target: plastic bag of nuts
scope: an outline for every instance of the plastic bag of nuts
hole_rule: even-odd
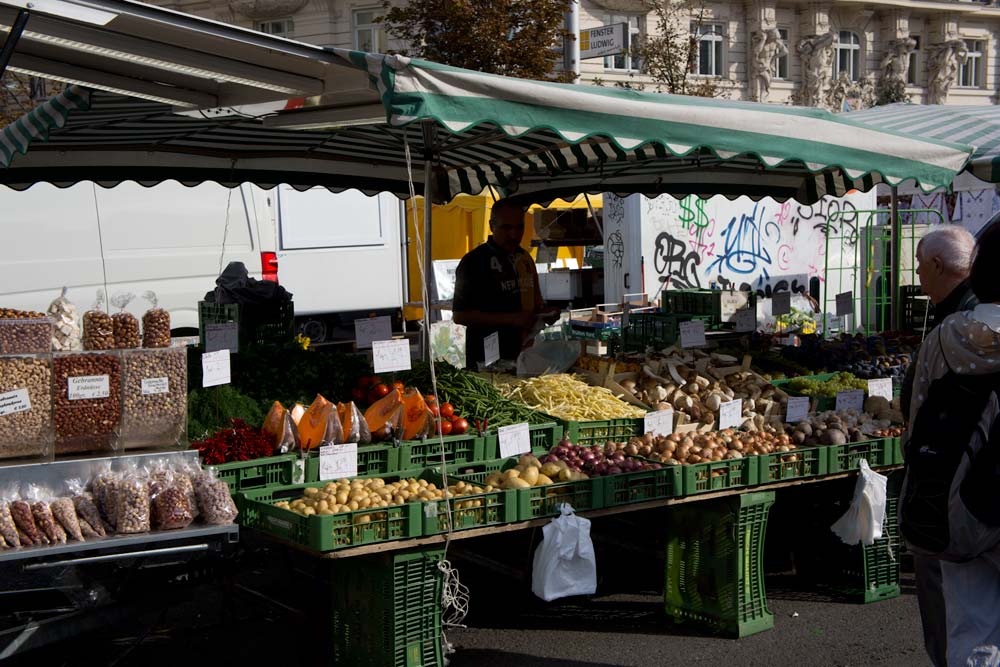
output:
[[[196,494],[194,490],[193,480],[201,473],[201,469],[199,465],[193,461],[189,460],[185,460],[175,464],[174,469],[174,480],[176,485],[182,488],[189,502],[193,518],[197,519],[200,514],[197,503]]]
[[[77,478],[72,478],[65,483],[75,511],[82,536],[86,539],[104,537],[106,533],[99,511],[91,494],[85,491],[83,481]]]
[[[118,450],[121,416],[121,360],[117,353],[67,353],[56,355],[53,361],[53,416],[55,428],[55,455],[80,452],[107,452]]]
[[[238,512],[225,481],[216,478],[214,469],[209,469],[200,473],[193,481],[199,511],[202,519],[206,524],[213,525],[231,524],[236,519]]]
[[[114,531],[117,525],[118,491],[121,474],[112,470],[110,462],[105,462],[103,469],[95,475],[91,482],[91,487],[93,499],[100,514],[100,518],[107,524],[107,529]]]
[[[187,355],[184,348],[165,348],[167,349],[127,351],[123,353],[123,425],[122,429],[123,445],[125,449],[177,447],[186,449],[187,385]]]
[[[31,509],[35,524],[46,537],[51,544],[65,544],[67,540],[66,532],[54,516],[49,503],[51,494],[47,489],[35,484],[29,484],[27,494],[31,504]]]
[[[141,341],[139,322],[137,318],[126,310],[127,306],[135,298],[133,293],[119,293],[112,297],[111,304],[120,310],[111,316],[113,325],[114,345],[115,349],[131,349],[140,347]]]
[[[148,481],[143,471],[139,470],[137,465],[130,461],[118,484],[117,497],[117,521],[116,530],[117,534],[134,534],[148,532],[150,528],[150,505]]]
[[[179,484],[175,482],[175,474],[170,468],[164,468],[155,485],[150,485],[152,525],[158,529],[169,530],[184,528],[191,524],[194,519],[192,510],[185,489]]]
[[[83,337],[82,342],[84,350],[91,350],[98,351],[115,349],[114,325],[110,315],[103,310],[105,296],[103,290],[97,290],[97,299],[92,309],[84,313],[83,322]]]
[[[51,360],[46,356],[22,356],[18,357],[0,357],[0,458],[37,457],[49,457],[53,435],[51,386],[52,382]]]
[[[170,323],[170,316],[169,312],[158,307],[158,300],[154,292],[148,290],[144,295],[145,299],[150,302],[151,307],[143,316],[143,348],[165,348],[171,346]]]
[[[29,354],[50,352],[52,347],[53,321],[43,313],[0,308],[0,354]]]

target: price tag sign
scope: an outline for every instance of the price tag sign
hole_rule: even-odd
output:
[[[392,331],[391,318],[388,316],[379,316],[381,317],[356,319],[354,322],[356,344],[358,349],[371,349],[373,341],[380,341],[392,339]]]
[[[509,457],[531,452],[531,446],[529,426],[526,422],[512,425],[498,428],[498,432],[500,453],[501,457]]]
[[[681,348],[703,347],[706,343],[705,336],[705,325],[703,321],[699,320],[686,321],[679,324]]]
[[[864,390],[859,389],[855,390],[841,391],[836,393],[836,402],[835,407],[836,411],[849,410],[854,410],[860,413],[863,409],[864,399]]]
[[[405,339],[372,341],[373,362],[374,370],[376,374],[410,370],[411,366],[410,348],[409,341]]]
[[[791,312],[791,292],[781,292],[772,294],[772,315],[776,317],[781,315],[785,315]]]
[[[810,405],[810,401],[809,397],[789,397],[787,402],[786,411],[786,417],[785,421],[789,423],[797,423],[807,419]]]
[[[227,350],[231,353],[238,353],[238,324],[234,323],[220,323],[218,324],[206,324],[205,329],[205,352],[215,352],[221,350]]]
[[[484,342],[484,365],[489,366],[497,362],[500,357],[499,337],[498,332],[495,332],[485,337]]]
[[[535,260],[536,264],[552,264],[557,261],[558,251],[558,247],[550,247],[543,244],[538,247]]]
[[[76,400],[99,399],[110,397],[110,379],[108,375],[97,375],[95,376],[77,376],[68,378],[68,400]]]
[[[738,427],[743,423],[742,410],[742,399],[737,399],[730,401],[721,403],[719,410],[719,430]]]
[[[5,416],[31,410],[31,404],[27,388],[20,388],[9,392],[0,393],[0,416]]]
[[[214,352],[202,354],[202,386],[206,388],[208,387],[229,384],[231,380],[230,351],[226,349]]]
[[[141,381],[141,395],[156,395],[169,393],[169,377],[157,377],[155,378],[143,378]]]
[[[757,326],[756,309],[754,307],[738,310],[735,314],[735,330],[738,332],[751,332],[755,331]]]
[[[891,402],[893,399],[893,383],[891,378],[886,378],[882,379],[872,379],[868,380],[868,392],[869,396],[882,396]]]
[[[647,413],[644,417],[644,433],[651,433],[657,436],[667,436],[673,434],[673,428],[674,414],[673,410],[662,410],[657,412]]]
[[[732,318],[747,307],[749,296],[747,292],[741,291],[735,291],[723,290],[720,296],[720,310],[721,320],[724,322],[732,321]]]
[[[357,477],[357,443],[337,444],[321,446],[319,456],[319,479],[323,481]]]
[[[847,291],[836,295],[836,316],[839,317],[849,316],[854,314],[854,299],[852,291]]]

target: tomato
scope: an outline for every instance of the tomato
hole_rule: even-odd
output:
[[[364,402],[366,397],[366,393],[364,389],[359,387],[352,389],[351,392],[352,400],[356,403],[360,403]]]
[[[452,426],[452,430],[451,433],[455,435],[460,435],[465,433],[469,429],[469,424],[467,420],[463,418],[455,420],[451,422]]]
[[[382,383],[378,383],[372,387],[368,394],[368,399],[369,403],[374,403],[389,394],[391,390],[389,386]]]
[[[438,406],[432,404],[427,407],[436,419],[442,416],[441,412]]]
[[[453,424],[446,420],[439,423],[439,431],[442,435],[447,436],[453,433]]]
[[[358,379],[357,383],[357,387],[361,389],[369,389],[372,385],[372,376],[363,376]]]
[[[437,396],[430,394],[424,396],[425,401],[428,406],[432,406],[437,405]]]
[[[447,419],[451,419],[454,414],[454,408],[452,404],[446,402],[440,405],[440,412],[441,416]]]

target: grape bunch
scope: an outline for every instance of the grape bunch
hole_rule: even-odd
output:
[[[796,378],[789,381],[788,388],[804,396],[834,398],[838,392],[858,389],[867,390],[867,381],[860,379],[848,372],[839,372],[828,380],[823,381],[810,378]]]

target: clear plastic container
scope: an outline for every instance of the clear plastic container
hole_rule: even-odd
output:
[[[50,355],[0,356],[0,459],[51,459],[53,435],[52,394],[52,360]]]
[[[123,444],[125,449],[158,448],[187,448],[186,432],[187,402],[187,356],[185,348],[163,348],[159,349],[131,350],[123,352]]]
[[[52,352],[53,320],[48,317],[25,319],[0,319],[0,354],[38,354]]]
[[[79,453],[109,453],[119,450],[121,421],[121,358],[118,352],[88,352],[78,353],[56,354],[53,359],[53,419],[55,430],[55,444],[54,451],[56,456]]]

